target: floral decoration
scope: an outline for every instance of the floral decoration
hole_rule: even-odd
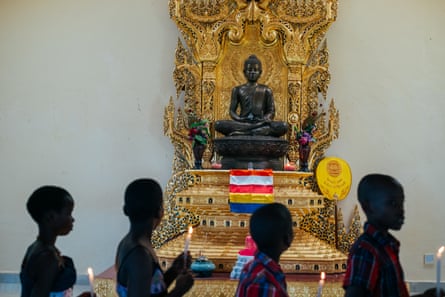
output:
[[[300,146],[306,146],[310,144],[311,142],[315,142],[317,138],[313,137],[316,130],[316,122],[321,116],[325,115],[325,112],[320,113],[320,114],[316,111],[314,111],[303,121],[301,130],[298,130],[296,126],[294,129],[296,133],[296,139]]]
[[[208,138],[210,137],[209,124],[208,120],[202,119],[200,119],[190,124],[188,137],[192,142],[192,146],[196,146],[194,145],[199,144],[206,145],[208,142]]]

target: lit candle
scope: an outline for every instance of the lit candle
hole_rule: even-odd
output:
[[[184,251],[184,268],[186,268],[187,264],[187,256],[190,243],[191,239],[191,237],[193,230],[192,226],[189,226],[188,233],[186,237]]]
[[[90,293],[91,297],[94,297],[94,276],[93,269],[90,267],[88,267],[87,271],[89,279],[90,289]]]
[[[321,272],[319,284],[317,293],[317,297],[321,297],[322,295],[322,291],[324,283],[326,277],[325,272]]]
[[[442,253],[444,252],[445,246],[441,246],[438,251],[436,257],[437,255],[436,278],[436,296],[439,297],[440,297],[440,290],[441,272],[441,263]]]
[[[295,169],[296,169],[294,164],[290,162],[287,162],[284,167],[284,170],[287,171],[295,171]]]

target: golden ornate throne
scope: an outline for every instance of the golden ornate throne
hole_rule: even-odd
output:
[[[298,144],[295,135],[306,118],[316,115],[316,141],[312,146],[309,162],[310,172],[286,171],[274,172],[274,200],[286,204],[293,214],[296,236],[291,248],[281,258],[282,269],[288,273],[339,273],[345,270],[346,257],[345,252],[360,231],[358,212],[354,215],[351,231],[346,233],[341,222],[341,211],[334,217],[334,203],[320,195],[313,174],[314,169],[333,140],[338,137],[339,115],[333,100],[326,104],[327,91],[330,80],[328,51],[326,41],[327,30],[336,19],[338,0],[169,0],[170,16],[182,34],[177,46],[173,76],[176,89],[176,100],[170,99],[164,115],[164,133],[170,138],[174,148],[173,171],[165,191],[166,217],[153,237],[162,265],[168,266],[173,258],[184,248],[184,235],[189,225],[195,226],[191,246],[192,256],[203,253],[216,264],[216,270],[220,272],[230,272],[236,260],[237,252],[244,247],[244,239],[248,232],[249,215],[231,213],[228,204],[229,170],[211,170],[210,163],[219,157],[214,154],[212,139],[218,136],[212,125],[216,120],[229,119],[230,94],[233,87],[244,82],[243,62],[251,54],[255,54],[263,63],[263,72],[259,82],[269,86],[274,92],[277,120],[286,121],[291,128],[285,137],[289,142],[288,160],[298,162]],[[209,120],[211,136],[204,155],[203,170],[193,170],[192,145],[188,138],[189,124],[197,119]]]

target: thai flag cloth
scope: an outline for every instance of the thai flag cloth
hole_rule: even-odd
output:
[[[229,199],[230,211],[236,213],[252,213],[259,207],[265,204],[274,202],[273,185],[273,174],[272,169],[257,170],[243,169],[232,169],[230,172]]]

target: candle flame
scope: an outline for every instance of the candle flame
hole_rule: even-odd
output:
[[[325,280],[326,279],[326,275],[325,272],[321,272],[320,278],[322,279],[320,280]]]
[[[444,253],[445,247],[445,246],[441,246],[438,251],[437,254],[437,258],[441,258],[442,256],[443,251]]]
[[[91,280],[94,276],[93,269],[90,267],[88,267],[87,270],[88,275]]]
[[[94,275],[93,270],[90,266],[89,268],[88,266],[87,271],[89,279],[90,287],[90,297],[94,297],[95,296],[94,291]]]
[[[189,226],[188,233],[189,234],[191,235],[193,232],[193,227],[191,226]]]

